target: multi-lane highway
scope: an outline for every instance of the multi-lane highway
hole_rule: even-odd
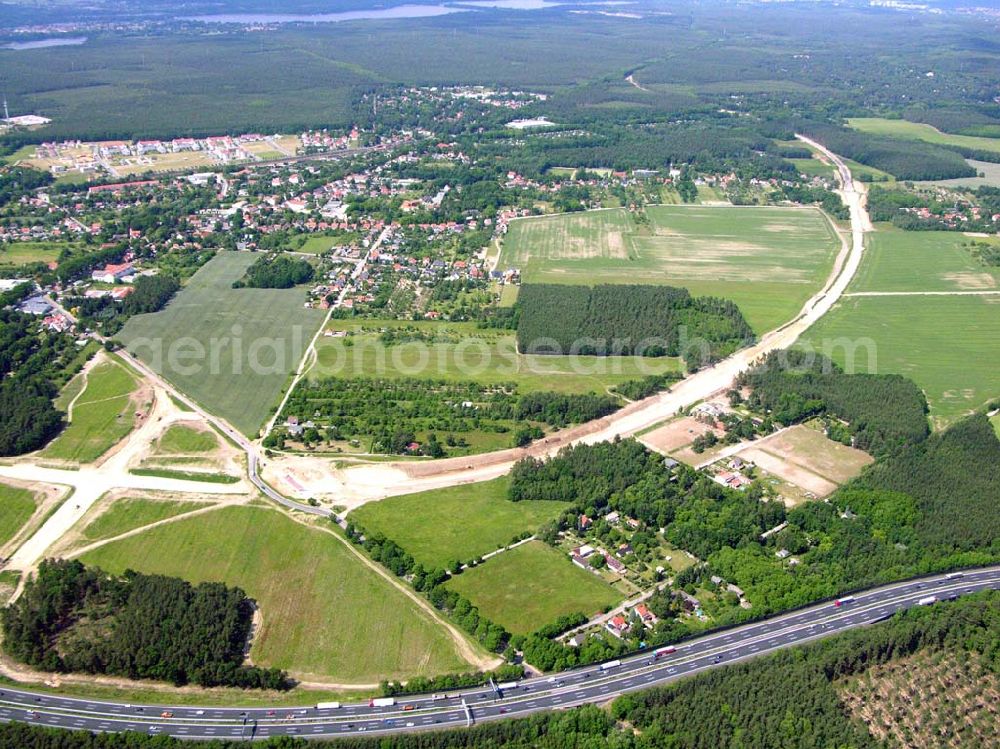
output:
[[[609,663],[581,668],[551,676],[526,679],[499,691],[489,686],[455,692],[399,698],[394,704],[377,707],[368,702],[319,707],[231,708],[123,704],[7,688],[0,689],[0,720],[95,731],[132,731],[169,734],[181,738],[264,738],[272,736],[331,737],[360,733],[382,734],[459,726],[591,703],[601,703],[624,693],[670,682],[685,676],[883,620],[898,611],[933,599],[937,602],[986,589],[1000,590],[1000,565],[897,583],[861,592],[837,602],[827,602],[773,618],[697,638],[677,645],[675,650],[657,657],[652,651]]]

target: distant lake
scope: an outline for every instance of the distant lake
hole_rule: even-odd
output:
[[[209,23],[259,24],[288,23],[333,23],[353,20],[374,19],[397,19],[433,17],[477,9],[533,10],[553,8],[565,4],[565,0],[453,0],[449,4],[427,5],[408,4],[388,8],[318,14],[239,13],[213,14],[179,17],[179,20],[199,21]],[[614,0],[610,2],[593,3],[601,5],[618,4]]]
[[[2,49],[19,50],[24,50],[63,46],[72,46],[81,45],[87,41],[87,37],[56,37],[22,42],[12,42],[2,45]]]
[[[401,5],[390,8],[319,14],[283,14],[255,13],[215,14],[181,17],[180,20],[198,21],[209,23],[252,24],[291,23],[334,23],[353,20],[372,19],[399,19],[432,17],[459,12],[463,12],[463,8],[449,7],[442,5]]]

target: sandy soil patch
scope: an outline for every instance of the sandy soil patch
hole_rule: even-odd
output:
[[[862,451],[833,441],[817,430],[804,425],[798,425],[759,441],[753,446],[782,460],[794,463],[819,476],[835,483],[843,483],[859,474],[864,467],[873,462],[873,457]]]
[[[690,416],[685,416],[670,422],[642,436],[639,441],[651,449],[664,454],[670,454],[692,443],[696,438],[714,430],[710,426]]]
[[[969,272],[965,273],[953,273],[941,275],[943,279],[955,283],[960,289],[967,290],[978,290],[991,289],[996,287],[996,280],[992,275],[985,273],[978,273]]]
[[[831,495],[838,485],[802,467],[757,448],[751,448],[744,451],[740,455],[743,459],[751,461],[762,469],[810,492],[820,498]]]

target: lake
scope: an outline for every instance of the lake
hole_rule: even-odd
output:
[[[22,42],[12,42],[2,45],[1,49],[20,50],[25,50],[63,46],[72,46],[81,45],[87,41],[87,37],[56,37]]]

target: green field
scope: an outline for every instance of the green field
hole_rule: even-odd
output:
[[[993,415],[990,420],[999,439],[1000,439],[1000,413]]]
[[[563,615],[579,612],[590,616],[621,601],[621,595],[597,576],[576,567],[566,555],[536,540],[503,553],[452,579],[447,585],[471,601],[487,618],[500,624],[514,634],[527,634]]]
[[[788,159],[795,167],[798,173],[810,176],[820,176],[834,178],[835,171],[831,164],[825,163],[814,157],[815,158],[792,158]]]
[[[107,545],[84,556],[84,561],[118,574],[129,567],[142,572],[177,576],[193,582],[217,580],[241,587],[261,605],[262,631],[255,638],[251,655],[256,664],[348,683],[364,683],[470,669],[440,625],[382,578],[367,568],[343,543],[328,534],[302,526],[273,510],[237,506],[178,521]]]
[[[231,289],[232,282],[240,278],[256,257],[251,253],[223,252],[203,267],[161,312],[132,317],[118,336],[129,350],[210,411],[224,418],[247,435],[255,435],[275,406],[289,376],[296,369],[303,352],[324,317],[324,311],[303,308],[304,296],[302,290]]]
[[[982,242],[988,239],[966,237],[957,232],[904,231],[881,223],[877,231],[870,235],[863,263],[847,292],[870,291],[956,291],[997,289],[1000,281],[1000,268],[988,268],[973,257],[967,245],[974,241]]]
[[[848,123],[850,127],[863,132],[911,140],[920,140],[940,145],[955,146],[996,152],[1000,153],[1000,138],[993,138],[943,133],[930,125],[899,119],[871,118],[849,118]]]
[[[604,392],[607,388],[624,381],[682,369],[681,361],[675,358],[641,359],[637,357],[564,357],[521,355],[517,353],[515,338],[512,332],[477,329],[474,323],[451,323],[424,321],[363,320],[359,321],[332,320],[330,328],[354,332],[349,338],[321,337],[317,343],[317,363],[309,373],[309,377],[414,377],[487,383],[517,383],[522,392],[539,391],[573,393]],[[379,339],[379,328],[400,328],[409,326],[436,339],[385,346]]]
[[[205,430],[196,429],[178,424],[173,424],[165,431],[156,444],[156,452],[168,454],[198,454],[211,452],[219,447],[219,441],[213,432]]]
[[[12,539],[30,518],[36,509],[35,497],[31,491],[0,483],[0,548]]]
[[[116,500],[111,507],[85,524],[82,530],[82,535],[85,540],[90,541],[115,537],[126,532],[207,506],[199,502],[178,502],[154,500],[139,498],[124,498]]]
[[[0,265],[21,265],[39,262],[56,262],[62,250],[74,246],[68,243],[24,242],[15,242],[13,243],[0,245]]]
[[[454,560],[467,561],[510,543],[517,534],[536,531],[543,524],[559,516],[568,505],[560,502],[540,501],[512,502],[507,499],[508,478],[504,477],[492,481],[390,498],[366,504],[351,513],[349,518],[368,531],[377,531],[396,542],[424,566],[444,568]]]
[[[854,366],[849,371],[896,373],[912,378],[926,393],[934,426],[943,426],[1000,394],[1000,380],[997,375],[1000,358],[1000,296],[886,296],[845,298],[829,313],[805,333],[799,345],[807,344],[831,356],[842,365],[848,365],[853,357]],[[852,358],[848,351],[852,346],[856,349]]]
[[[841,243],[824,215],[812,208],[703,206],[654,206],[646,209],[650,224],[637,227],[624,209],[542,217],[511,222],[498,267],[520,267],[524,282],[581,284],[608,283],[660,283],[689,288],[692,294],[720,296],[736,302],[758,335],[794,317],[805,301],[823,285]]]
[[[133,427],[135,407],[132,396],[137,387],[136,379],[126,367],[116,359],[97,364],[86,375],[86,385],[73,405],[72,419],[61,434],[41,452],[44,457],[88,463],[97,459],[127,435]],[[71,392],[78,393],[80,385],[71,383]],[[82,381],[82,373],[75,380]]]

